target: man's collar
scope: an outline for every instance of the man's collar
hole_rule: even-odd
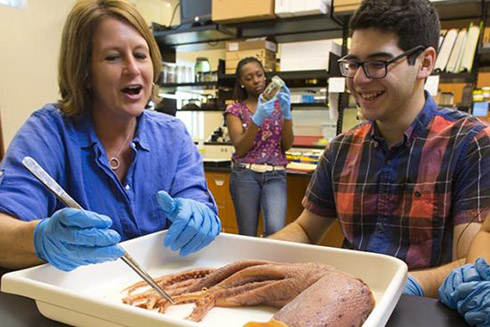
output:
[[[412,123],[407,130],[411,130],[411,135],[412,139],[414,139],[423,133],[426,129],[436,113],[437,105],[434,100],[428,92],[429,91],[425,91],[425,96],[426,100],[423,108]]]
[[[437,106],[435,102],[431,96],[427,91],[424,91],[425,102],[422,109],[414,120],[404,132],[404,142],[407,146],[411,144],[418,136],[422,134],[427,127],[434,116],[436,111]],[[376,121],[371,121],[371,135],[374,140],[379,141],[384,140],[375,122]]]

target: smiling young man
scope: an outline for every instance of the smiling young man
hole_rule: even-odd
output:
[[[425,81],[432,73],[436,59],[440,28],[437,12],[428,0],[364,0],[350,21],[352,41],[349,54],[339,60],[341,71],[346,78],[349,90],[358,103],[367,121],[335,138],[324,153],[303,200],[304,210],[298,219],[270,238],[315,243],[319,241],[332,223],[338,218],[345,238],[342,247],[391,255],[404,260],[411,271],[421,269],[411,281],[418,291],[436,297],[437,289],[451,269],[462,262],[456,260],[464,257],[468,246],[490,209],[490,127],[470,115],[453,109],[439,108],[424,88]]]

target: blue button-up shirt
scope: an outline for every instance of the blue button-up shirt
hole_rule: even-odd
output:
[[[64,205],[54,196],[23,167],[21,161],[26,155],[34,158],[83,208],[109,216],[113,221],[113,229],[120,233],[122,240],[129,239],[167,228],[167,219],[158,205],[154,196],[160,190],[165,190],[173,197],[190,198],[205,203],[216,212],[215,202],[207,187],[201,157],[183,123],[176,118],[163,114],[145,110],[138,118],[137,130],[131,144],[134,158],[123,184],[110,168],[105,150],[95,132],[94,125],[89,116],[76,120],[65,117],[55,104],[49,104],[33,113],[13,139],[0,168],[0,211],[27,221],[48,217]]]

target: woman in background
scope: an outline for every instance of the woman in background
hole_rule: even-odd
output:
[[[292,145],[294,138],[292,127],[292,122],[289,90],[285,85],[272,100],[264,101],[260,96],[266,86],[266,78],[265,71],[260,61],[253,57],[247,57],[240,61],[236,70],[236,81],[234,93],[234,98],[237,102],[229,106],[224,113],[230,137],[235,149],[232,159],[233,165],[230,181],[230,191],[235,209],[239,233],[243,235],[253,236],[257,235],[259,211],[262,207],[265,237],[284,227],[287,205],[287,191],[285,167],[287,163],[285,153]]]

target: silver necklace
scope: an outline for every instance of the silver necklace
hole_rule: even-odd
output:
[[[109,160],[109,164],[112,170],[116,170],[119,168],[120,164],[120,162],[118,158],[121,152],[125,145],[126,144],[128,143],[130,136],[132,132],[132,129],[130,129],[130,131],[127,136],[125,140],[122,144],[118,151],[117,151],[116,155],[112,156]]]

